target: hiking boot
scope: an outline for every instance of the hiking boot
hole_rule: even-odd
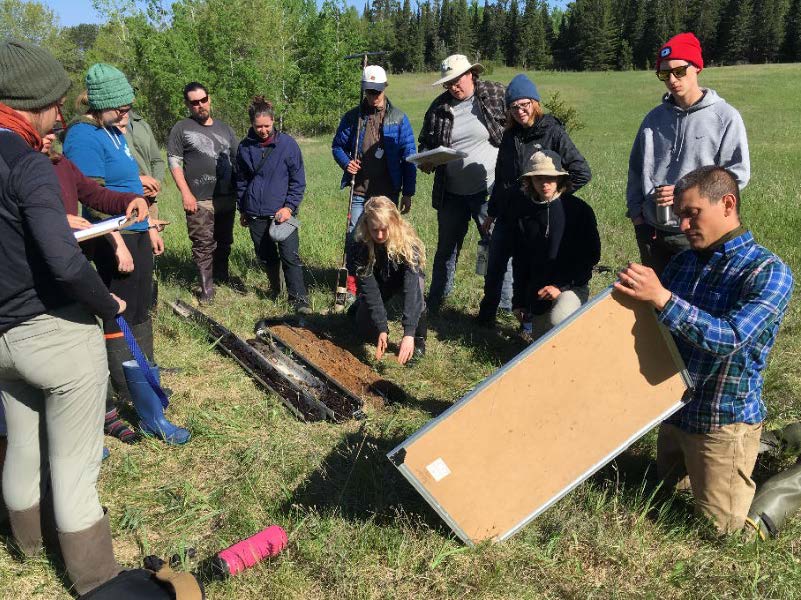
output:
[[[78,532],[65,533],[59,532],[58,536],[66,569],[75,591],[82,596],[111,579],[121,572],[122,568],[116,561],[114,557],[110,527],[108,515],[104,514],[100,520],[90,527]]]

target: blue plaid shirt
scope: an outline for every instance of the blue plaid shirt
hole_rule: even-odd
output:
[[[792,272],[778,257],[754,242],[751,232],[745,232],[715,249],[706,263],[696,251],[686,251],[674,257],[663,273],[662,282],[673,295],[657,317],[671,331],[694,383],[692,399],[666,422],[692,433],[705,433],[724,425],[738,422],[754,424],[764,421],[766,412],[762,397],[762,373],[790,298],[793,286]]]

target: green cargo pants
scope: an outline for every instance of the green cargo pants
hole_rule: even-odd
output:
[[[97,523],[103,516],[96,489],[102,454],[104,410],[108,373],[105,345],[100,327],[95,318],[79,305],[71,305],[33,318],[5,332],[0,338],[0,394],[6,415],[8,434],[7,456],[3,471],[3,496],[9,510],[24,511],[38,504],[49,466],[56,523],[59,532],[80,532]]]

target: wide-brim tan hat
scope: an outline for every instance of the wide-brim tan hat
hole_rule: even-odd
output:
[[[546,176],[558,177],[570,175],[563,169],[559,155],[546,150],[541,150],[534,153],[529,160],[525,172],[521,177]]]
[[[434,82],[431,86],[436,86],[457,78],[469,71],[479,73],[483,70],[483,66],[479,63],[471,64],[466,55],[456,54],[447,57],[441,64],[441,78]]]

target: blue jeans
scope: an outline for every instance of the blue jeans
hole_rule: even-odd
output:
[[[511,310],[513,280],[511,271],[514,240],[514,224],[498,218],[495,223],[491,235],[487,271],[484,288],[484,296],[480,302],[479,319],[485,321],[494,321],[499,306],[506,310]]]
[[[480,227],[487,215],[487,196],[485,192],[468,196],[446,193],[437,214],[438,224],[438,242],[432,269],[432,278],[428,300],[429,307],[436,310],[442,302],[452,292],[457,262],[471,219]],[[508,284],[504,279],[504,290],[508,292],[508,298],[504,298],[500,301],[511,306],[511,271],[506,277]]]

